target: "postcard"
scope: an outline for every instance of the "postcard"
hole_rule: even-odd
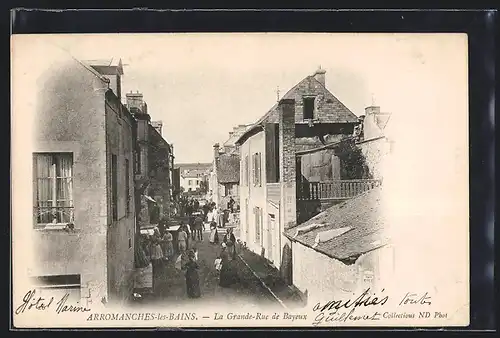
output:
[[[11,36],[12,72],[12,315],[15,328],[260,327],[457,327],[469,325],[468,59],[466,34],[171,33],[170,34],[69,34],[15,35]]]

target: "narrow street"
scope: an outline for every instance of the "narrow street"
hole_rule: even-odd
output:
[[[214,266],[214,261],[221,249],[220,245],[209,244],[209,232],[204,230],[203,241],[196,241],[194,245],[198,250],[201,299],[189,299],[186,292],[186,285],[184,272],[174,268],[175,259],[166,263],[159,269],[153,272],[153,280],[154,290],[152,294],[144,295],[138,305],[142,306],[147,305],[161,306],[162,308],[175,309],[181,308],[195,303],[212,307],[222,303],[224,309],[247,310],[261,308],[280,308],[280,306],[268,291],[261,286],[259,282],[243,262],[237,259],[233,262],[240,280],[229,288],[223,288],[218,285],[218,274]]]

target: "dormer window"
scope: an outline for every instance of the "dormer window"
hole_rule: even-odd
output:
[[[304,120],[312,120],[314,119],[315,101],[315,97],[304,97],[303,100],[303,116]]]

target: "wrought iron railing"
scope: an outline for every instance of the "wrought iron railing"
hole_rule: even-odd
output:
[[[34,208],[34,213],[37,227],[44,227],[48,225],[65,225],[74,222],[74,207],[67,207],[59,206],[55,207],[51,206],[40,206]]]
[[[374,179],[360,179],[356,180],[338,180],[323,182],[297,182],[297,199],[302,200],[340,200],[352,198],[364,192],[379,186],[381,185],[382,181]]]

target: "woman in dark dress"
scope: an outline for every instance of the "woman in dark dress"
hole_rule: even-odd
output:
[[[225,243],[222,243],[222,250],[220,254],[220,257],[222,261],[222,265],[221,267],[219,281],[219,285],[222,287],[229,287],[232,283],[232,275],[230,265],[229,254],[227,250],[226,245]]]
[[[201,294],[199,282],[199,275],[198,271],[199,267],[198,263],[197,263],[194,251],[190,250],[188,254],[189,258],[188,262],[185,264],[184,269],[186,270],[185,277],[186,275],[186,280],[187,294],[189,298],[200,298]]]

